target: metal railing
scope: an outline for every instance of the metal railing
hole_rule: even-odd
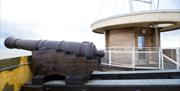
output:
[[[178,69],[179,71],[180,64],[179,66],[180,59],[179,61],[180,55],[180,48],[177,48],[175,49],[176,53],[175,55],[171,53],[171,56],[173,57],[169,57],[167,53],[169,52],[162,52],[166,49],[162,49],[158,47],[148,47],[140,48],[134,47],[130,48],[120,47],[110,47],[105,50],[105,57],[103,61],[102,60],[102,64],[112,66],[119,67],[123,67],[135,69],[170,69],[168,68]],[[173,64],[177,67],[173,68],[175,67],[172,65],[169,64]],[[169,67],[172,66],[173,66],[173,67]],[[174,53],[174,50],[173,51]]]
[[[0,68],[0,72],[3,71],[12,69],[23,66],[32,64],[32,62],[28,62],[30,63],[19,64],[15,65],[2,68]]]
[[[180,68],[180,48],[168,48],[164,49],[161,49],[161,55],[162,53],[161,57],[162,65],[161,63],[162,67],[161,69],[163,69],[168,68],[168,64],[167,64],[169,61],[169,65],[172,65],[170,66],[174,65],[174,67],[173,68],[171,67],[170,69],[175,69],[179,70]],[[166,65],[167,67],[165,67]]]

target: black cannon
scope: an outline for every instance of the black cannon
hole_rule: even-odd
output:
[[[95,45],[91,42],[83,42],[81,43],[77,42],[57,41],[37,40],[27,40],[16,38],[10,37],[5,40],[5,46],[8,48],[14,48],[23,49],[27,50],[32,51],[32,67],[33,75],[32,84],[42,84],[47,81],[52,80],[65,80],[66,84],[74,85],[81,84],[85,83],[89,78],[91,74],[92,71],[97,69],[99,62],[100,64],[101,59],[104,55],[104,52],[96,49]]]
[[[5,46],[8,48],[15,48],[28,50],[33,51],[49,49],[53,49],[59,51],[63,51],[63,52],[71,54],[72,53],[76,54],[78,56],[83,56],[87,58],[88,59],[96,59],[98,57],[103,57],[104,55],[105,54],[101,51],[98,51],[95,46],[92,42],[85,42],[81,43],[75,42],[57,41],[38,40],[26,40],[18,38],[17,38],[10,37],[5,40]]]

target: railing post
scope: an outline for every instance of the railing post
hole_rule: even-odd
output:
[[[109,48],[109,65],[113,64],[112,63],[111,54],[111,48]]]
[[[179,70],[180,58],[180,48],[176,48],[176,58],[177,64],[176,65],[176,69]]]
[[[162,57],[161,52],[161,48],[158,48],[159,57],[158,62],[159,69],[161,69],[161,55]]]
[[[135,48],[133,46],[132,53],[132,67],[134,71],[135,65]]]
[[[163,53],[163,49],[160,49],[161,55],[161,67],[162,71],[164,68],[164,62]]]

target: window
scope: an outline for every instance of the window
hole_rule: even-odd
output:
[[[140,35],[139,37],[138,35],[138,48],[143,49],[141,48],[145,47],[145,45],[144,36]]]

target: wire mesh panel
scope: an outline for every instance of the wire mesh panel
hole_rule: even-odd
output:
[[[133,65],[132,64],[132,53],[128,52],[112,52],[111,57],[111,59],[112,63],[111,61],[112,65],[124,67]]]
[[[131,66],[132,64],[132,60],[131,62],[132,57],[132,53],[130,52],[132,52],[132,48],[121,48],[115,47],[113,48],[107,48],[105,51],[105,57],[103,58],[101,63],[104,64],[114,66],[122,66],[120,67],[125,66]]]
[[[138,67],[157,67],[158,69],[159,65],[160,57],[159,49],[157,48],[142,48],[144,49],[135,48],[135,66]]]
[[[167,48],[169,49],[164,49],[162,50],[163,56],[163,61],[164,63],[163,62],[164,68],[165,69],[179,69],[180,67],[179,65],[180,61],[180,48]]]
[[[105,55],[102,59],[101,57],[101,64],[110,65],[109,62],[110,61],[109,58],[109,51],[105,51]]]

